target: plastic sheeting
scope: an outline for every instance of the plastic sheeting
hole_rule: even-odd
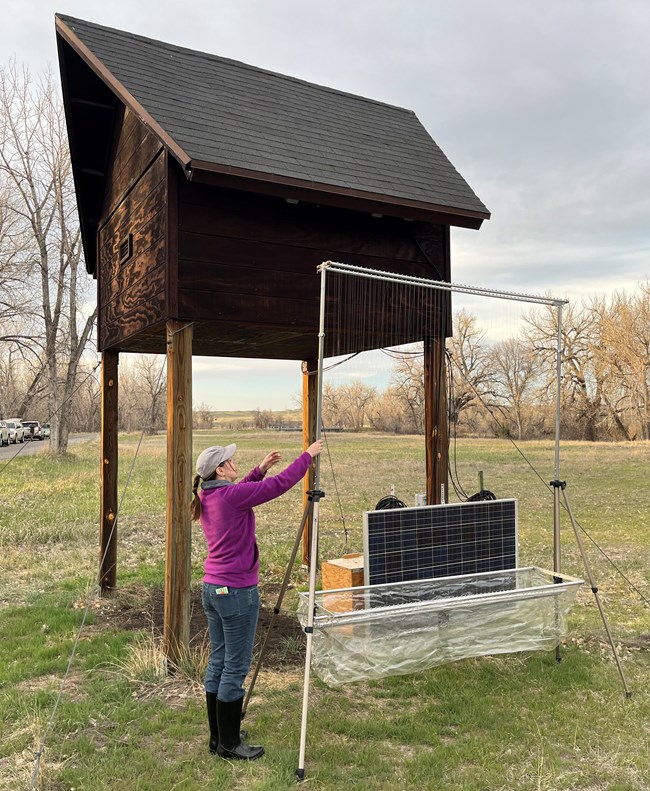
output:
[[[535,567],[319,592],[315,593],[315,609],[311,667],[318,677],[330,686],[356,681],[419,672],[437,665],[469,657],[523,651],[550,650],[556,647],[567,633],[567,616],[582,580]],[[298,614],[303,628],[307,623],[308,593],[301,593]]]

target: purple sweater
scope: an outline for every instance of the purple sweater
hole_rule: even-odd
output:
[[[211,482],[207,482],[208,488],[200,490],[201,512],[200,522],[208,545],[208,555],[205,562],[204,582],[235,587],[246,587],[258,584],[259,557],[255,533],[255,519],[253,507],[272,500],[290,489],[303,478],[313,459],[306,450],[278,475],[265,479],[260,467],[255,467],[240,482],[209,488]]]

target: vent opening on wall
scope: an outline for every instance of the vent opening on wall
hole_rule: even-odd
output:
[[[129,234],[119,243],[119,259],[120,263],[124,263],[132,257],[133,253],[133,234]]]

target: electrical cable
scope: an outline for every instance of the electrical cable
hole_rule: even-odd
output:
[[[354,352],[344,359],[323,368],[323,372],[331,370],[347,362],[360,354],[360,352]],[[308,371],[304,372],[309,376],[313,376],[318,374],[318,370]]]
[[[386,495],[380,499],[376,505],[374,510],[387,510],[406,507],[405,503],[394,495]]]
[[[409,350],[399,351],[395,349],[389,348],[381,348],[379,351],[385,355],[394,359],[405,359],[419,357],[423,356],[423,350]]]
[[[455,394],[454,391],[454,381],[451,363],[451,355],[449,350],[445,349],[446,358],[448,363],[447,368],[448,390],[448,402],[447,415],[449,428],[448,431],[448,458],[450,457],[449,448],[449,442],[452,435],[453,437],[453,466],[449,466],[450,478],[456,494],[461,501],[467,501],[469,498],[460,481],[457,463],[457,436],[458,418],[454,403]]]

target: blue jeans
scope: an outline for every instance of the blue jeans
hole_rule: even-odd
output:
[[[210,657],[205,676],[205,691],[216,694],[219,700],[226,702],[238,700],[244,696],[244,681],[250,668],[259,609],[259,594],[257,586],[242,588],[228,587],[228,594],[216,594],[220,587],[213,584],[203,583],[202,602],[207,618],[211,647]]]

